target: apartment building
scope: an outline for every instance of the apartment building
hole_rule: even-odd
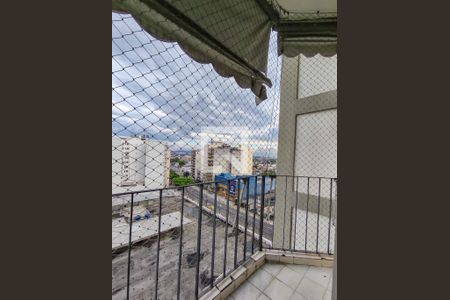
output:
[[[192,175],[195,179],[203,181],[213,181],[215,175],[222,173],[230,173],[234,175],[251,175],[253,171],[253,151],[249,146],[241,145],[234,147],[222,142],[214,142],[214,141],[192,152]]]
[[[126,137],[112,136],[112,188],[117,190],[120,187],[128,187],[141,186],[148,189],[158,188],[162,188],[169,185],[170,156],[170,152],[167,146],[163,142],[148,139],[145,137]]]

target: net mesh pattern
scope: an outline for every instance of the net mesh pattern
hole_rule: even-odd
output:
[[[269,48],[267,76],[274,85],[267,89],[267,99],[256,106],[254,94],[250,90],[240,88],[234,79],[220,76],[211,65],[198,63],[188,56],[177,43],[160,41],[145,31],[131,15],[112,13],[112,295],[114,299],[196,299],[195,287],[204,292],[225,273],[229,273],[258,247],[259,239],[249,232],[258,231],[261,214],[261,176],[255,187],[250,184],[249,201],[246,200],[245,180],[229,187],[225,184],[215,185],[207,182],[238,176],[267,175],[263,219],[263,247],[333,254],[337,202],[337,141],[336,137],[337,105],[337,57],[312,56],[285,57],[277,55],[277,33],[272,31]],[[226,24],[212,24],[228,30]]]

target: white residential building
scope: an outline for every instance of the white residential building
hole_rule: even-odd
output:
[[[237,147],[233,147],[227,144],[220,142],[211,142],[200,149],[193,151],[192,158],[192,176],[196,179],[204,181],[214,181],[214,175],[221,173],[230,173],[233,175],[251,175],[253,170],[253,151],[250,147],[243,145]]]
[[[112,139],[112,184],[113,192],[120,192],[133,187],[145,189],[153,189],[166,187],[169,183],[170,157],[170,152],[167,146],[162,142],[146,139],[142,137],[122,137],[114,136]]]

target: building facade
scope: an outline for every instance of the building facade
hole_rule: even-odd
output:
[[[170,160],[170,152],[167,146],[161,142],[147,139],[143,137],[122,137],[114,136],[112,139],[112,184],[113,192],[121,190],[125,187],[140,187],[148,189],[161,188],[165,187],[169,185]]]
[[[229,145],[221,142],[212,142],[199,149],[192,152],[192,175],[196,180],[205,181],[213,181],[215,175],[222,173],[230,173],[234,175],[251,175],[253,171],[253,151],[249,146],[242,145],[235,147]]]

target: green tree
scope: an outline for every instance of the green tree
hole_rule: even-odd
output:
[[[269,170],[262,172],[261,176],[262,175],[268,176],[272,175],[276,175],[276,172],[272,170]]]
[[[171,170],[170,169],[170,174],[169,178],[172,179],[180,177],[175,171]]]
[[[175,177],[177,178],[173,178],[173,182],[175,186],[181,186],[188,185],[194,183],[194,179],[191,177]]]

